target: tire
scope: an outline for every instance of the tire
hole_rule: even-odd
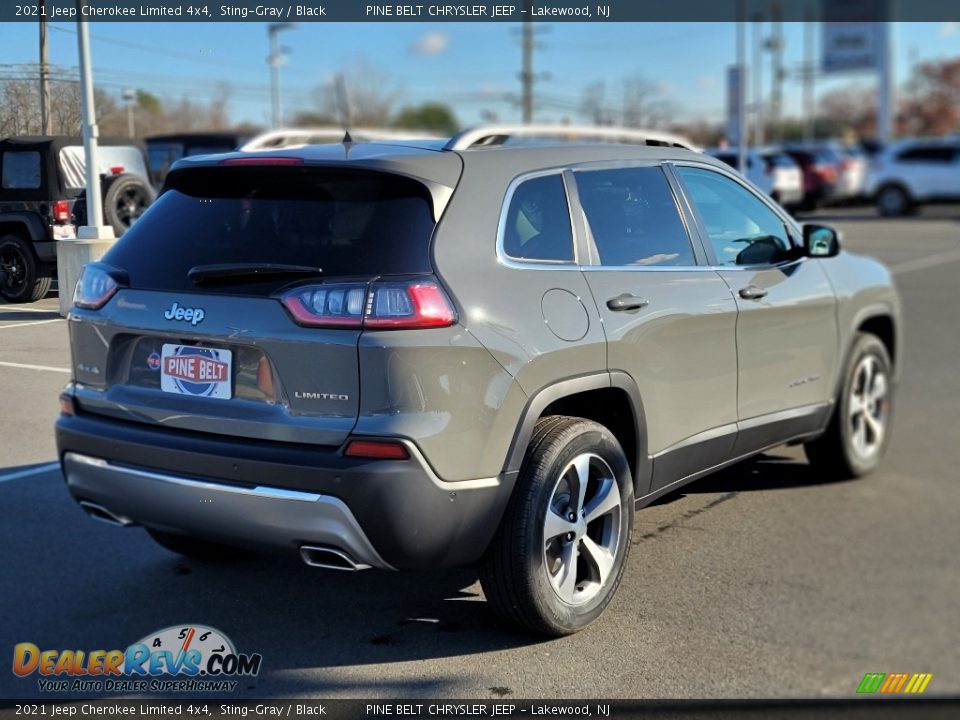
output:
[[[242,549],[205,540],[181,534],[171,533],[148,527],[146,529],[151,538],[161,546],[174,553],[193,559],[205,561],[212,561],[227,560],[240,557],[245,554]]]
[[[598,618],[612,598],[621,581],[630,547],[634,516],[634,494],[631,470],[620,444],[604,426],[579,418],[552,416],[539,420],[525,456],[516,485],[497,534],[480,564],[480,581],[492,611],[504,620],[543,635],[558,637],[577,632]],[[592,520],[579,518],[573,523],[557,512],[570,513],[569,499],[579,490],[582,470],[588,475],[583,502],[575,501],[589,518],[591,507],[599,512]]]
[[[52,280],[49,267],[39,262],[30,244],[19,234],[12,233],[0,236],[0,295],[7,301],[13,303],[24,303],[33,302],[42,298],[49,292]]]
[[[914,209],[914,203],[910,195],[902,185],[890,184],[880,188],[876,195],[876,204],[878,213],[882,216],[887,217],[900,217],[912,213]]]
[[[874,471],[881,461],[889,442],[893,405],[892,365],[888,351],[880,339],[870,333],[858,333],[851,351],[831,421],[824,435],[804,445],[810,464],[826,476],[841,479],[860,477]]]
[[[104,220],[113,227],[115,235],[119,237],[139,218],[155,198],[155,192],[149,184],[134,174],[122,174],[108,179],[106,184],[104,196]]]

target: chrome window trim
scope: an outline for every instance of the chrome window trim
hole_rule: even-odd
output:
[[[575,231],[577,226],[575,220],[566,181],[564,177],[566,167],[555,167],[523,173],[513,178],[507,188],[501,207],[497,230],[496,247],[497,260],[501,265],[514,269],[531,269],[561,271],[580,271],[579,258],[578,237]],[[568,217],[573,255],[573,261],[564,261],[540,259],[536,260],[527,260],[511,256],[506,252],[504,245],[507,217],[515,193],[518,187],[526,181],[553,175],[560,176],[568,211]]]

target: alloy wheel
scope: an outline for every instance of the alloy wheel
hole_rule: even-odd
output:
[[[560,599],[571,605],[581,605],[588,602],[597,595],[614,572],[621,539],[621,495],[615,475],[606,461],[595,454],[584,452],[569,462],[556,480],[545,516],[543,538],[543,561],[551,586]]]

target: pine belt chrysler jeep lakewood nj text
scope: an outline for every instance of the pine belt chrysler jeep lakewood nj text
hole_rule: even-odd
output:
[[[876,467],[888,441],[899,346],[899,304],[888,271],[876,262],[841,251],[835,231],[823,226],[800,225],[722,162],[688,150],[662,146],[572,145],[472,148],[455,138],[446,144],[350,144],[184,159],[174,167],[158,200],[101,261],[84,269],[70,318],[73,378],[62,398],[56,437],[68,490],[92,516],[121,525],[141,524],[161,545],[189,556],[236,544],[297,552],[308,565],[342,568],[430,568],[478,563],[485,594],[495,612],[537,632],[573,633],[600,615],[619,584],[630,546],[634,509],[716,468],[787,441],[805,443],[811,461],[832,472],[858,476]]]

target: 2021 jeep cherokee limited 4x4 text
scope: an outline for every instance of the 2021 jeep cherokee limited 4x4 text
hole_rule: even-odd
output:
[[[898,301],[887,272],[879,263],[841,251],[831,228],[797,225],[787,214],[720,162],[682,149],[607,145],[463,149],[450,145],[355,144],[183,160],[174,167],[158,200],[102,260],[83,271],[69,322],[73,371],[56,432],[67,487],[90,514],[120,525],[142,524],[161,545],[186,554],[214,554],[221,546],[244,545],[299,552],[306,564],[343,568],[430,568],[478,563],[484,591],[495,612],[542,634],[570,634],[594,620],[610,601],[624,571],[636,508],[718,467],[787,441],[805,442],[810,459],[826,471],[857,476],[875,468],[887,444],[898,350]]]

